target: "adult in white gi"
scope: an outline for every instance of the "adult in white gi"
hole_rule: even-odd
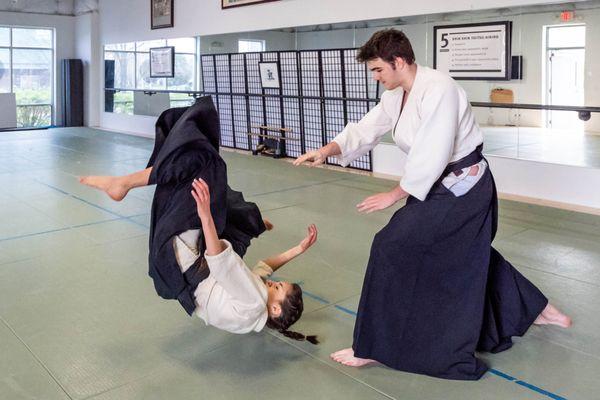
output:
[[[538,289],[514,269],[491,245],[497,226],[497,199],[495,185],[487,163],[481,154],[483,139],[464,90],[451,78],[444,73],[416,64],[410,42],[402,32],[390,29],[378,32],[361,48],[357,57],[359,61],[366,62],[373,75],[386,89],[377,105],[359,123],[350,123],[330,144],[297,158],[296,166],[308,160],[313,165],[323,163],[329,156],[337,156],[344,166],[373,149],[384,135],[391,131],[395,142],[407,155],[405,171],[399,184],[390,191],[370,196],[357,205],[358,211],[368,213],[387,208],[407,197],[406,204],[374,238],[363,286],[354,332],[353,347],[331,354],[334,360],[349,366],[360,366],[377,361],[395,369],[451,379],[479,379],[488,367],[475,356],[475,351],[499,352],[512,346],[511,336],[522,336],[532,323],[570,326],[571,320],[552,306]]]

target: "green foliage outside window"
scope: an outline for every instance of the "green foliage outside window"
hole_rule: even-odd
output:
[[[51,125],[51,107],[48,105],[44,106],[17,106],[17,127],[45,127]]]
[[[113,112],[118,113],[133,115],[133,110],[134,106],[133,99],[133,92],[118,92],[114,94],[114,108]]]
[[[15,92],[17,103],[17,127],[36,127],[51,126],[51,106],[47,104],[50,102],[50,91],[47,89],[42,89],[38,90],[20,90]],[[39,105],[32,105],[34,104],[41,104]]]

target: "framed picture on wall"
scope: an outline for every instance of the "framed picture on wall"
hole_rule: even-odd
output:
[[[280,89],[280,81],[279,66],[278,62],[259,62],[259,68],[261,85],[263,89]]]
[[[150,72],[150,78],[174,78],[175,51],[175,47],[171,46],[166,46],[168,47],[149,48]]]
[[[434,68],[447,73],[455,79],[464,80],[509,80],[511,75],[511,41],[512,21],[501,21],[497,22],[475,23],[466,24],[434,26]]]
[[[221,0],[222,5],[222,9],[243,6],[256,4],[270,2],[275,1],[279,1],[277,0]]]
[[[151,29],[156,29],[172,27],[174,26],[173,20],[174,10],[174,0],[150,0],[151,8]]]

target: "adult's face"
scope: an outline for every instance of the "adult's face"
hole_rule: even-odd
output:
[[[378,81],[388,90],[393,90],[400,86],[400,85],[403,80],[404,73],[404,68],[406,64],[402,58],[396,58],[394,65],[380,58],[376,58],[367,62],[367,66],[371,72],[374,80]]]

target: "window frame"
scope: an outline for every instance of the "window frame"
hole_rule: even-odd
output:
[[[238,53],[261,52],[267,51],[266,50],[266,40],[262,39],[250,39],[238,38]],[[241,42],[245,42],[260,43],[261,45],[261,50],[257,51],[246,51],[242,52],[240,49],[240,44]]]
[[[14,50],[31,50],[50,51],[51,54],[49,68],[50,66],[50,103],[24,104],[17,104],[17,109],[20,107],[30,107],[34,106],[45,107],[50,106],[50,125],[54,125],[56,117],[55,115],[56,91],[56,83],[57,79],[55,66],[56,62],[56,53],[55,49],[56,45],[56,33],[54,28],[48,27],[41,27],[0,25],[0,27],[9,29],[9,46],[0,46],[0,49],[9,49],[10,67],[10,93],[15,93],[14,82],[14,70],[13,66],[14,62]],[[50,31],[51,35],[51,47],[37,47],[13,46],[13,29],[44,30]]]

